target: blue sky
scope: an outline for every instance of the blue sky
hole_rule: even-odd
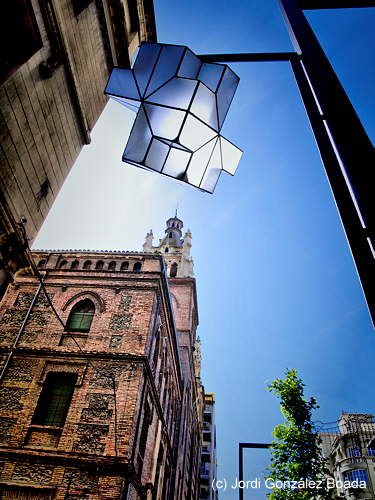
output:
[[[237,442],[242,441],[270,441],[273,427],[282,421],[278,401],[265,389],[268,383],[283,374],[285,368],[296,368],[305,381],[307,395],[314,395],[322,406],[315,414],[316,420],[333,421],[344,411],[375,413],[373,374],[375,338],[357,277],[315,143],[288,63],[237,63],[231,66],[242,79],[223,129],[223,135],[243,149],[244,153],[235,177],[222,175],[214,195],[199,192],[170,179],[123,164],[121,158],[133,118],[133,114],[115,102],[109,104],[94,130],[92,144],[84,148],[35,243],[35,248],[140,249],[147,231],[152,228],[156,237],[162,237],[166,219],[173,214],[177,204],[186,229],[191,227],[198,293],[200,321],[199,334],[202,341],[202,376],[207,391],[217,393],[218,476],[230,482],[237,476]],[[195,53],[281,51],[292,49],[276,0],[166,2],[154,0],[159,42],[188,45]],[[375,136],[374,97],[375,79],[374,42],[375,9],[343,9],[311,12],[307,15],[373,141]],[[263,466],[266,456],[263,452],[249,454],[246,460],[247,477],[253,478]],[[238,498],[238,491],[221,492],[220,498],[227,500]],[[245,498],[264,499],[263,491],[245,492]]]

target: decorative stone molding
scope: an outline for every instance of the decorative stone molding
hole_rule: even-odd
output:
[[[20,292],[17,296],[16,300],[14,304],[15,307],[21,307],[28,308],[31,304],[36,292]],[[49,307],[49,303],[43,291],[41,291],[38,296],[34,306],[36,308],[42,308]],[[54,294],[49,294],[52,302]]]
[[[132,318],[132,314],[125,313],[119,314],[114,313],[111,317],[109,325],[110,330],[117,330],[119,331],[129,329],[131,326]]]
[[[108,409],[109,404],[113,405],[114,401],[114,395],[105,394],[89,393],[86,397],[89,404],[88,408],[84,408],[81,415],[81,420],[92,420],[103,419],[107,421],[111,419],[113,412],[113,410]]]
[[[73,468],[66,468],[64,473],[63,484],[82,488],[93,489],[97,487],[98,482],[98,478],[86,470],[82,470]]]
[[[43,311],[32,311],[28,319],[27,324],[27,328],[43,328],[48,324],[50,316],[50,314]]]
[[[102,313],[106,310],[104,301],[103,300],[100,295],[95,292],[91,291],[84,291],[75,295],[69,299],[67,301],[63,307],[62,309],[63,311],[67,310],[70,306],[81,300],[86,299],[91,299],[94,303],[97,310]]]
[[[77,374],[77,381],[75,385],[76,387],[81,386],[87,369],[87,363],[85,362],[79,363],[81,362],[57,361],[46,361],[44,366],[40,377],[38,381],[39,384],[43,384],[49,372],[73,373]]]
[[[37,360],[22,358],[17,358],[19,359],[14,359],[6,375],[5,381],[14,381],[29,382],[33,380],[35,370],[39,363]]]
[[[129,307],[132,299],[131,295],[123,295],[122,294],[121,299],[118,309],[121,312],[127,312],[129,311]]]
[[[112,335],[110,341],[110,346],[109,344],[110,349],[118,349],[120,348],[122,343],[123,335]]]
[[[17,422],[17,418],[13,418],[1,417],[0,420],[0,443],[6,444],[9,438],[9,436],[10,432]]]
[[[7,310],[0,321],[0,327],[14,327],[18,328],[21,326],[22,322],[26,316],[27,310]]]
[[[92,424],[82,423],[78,424],[77,433],[78,438],[75,443],[73,447],[73,451],[97,454],[103,454],[105,447],[105,438],[108,434],[109,430],[109,425],[97,424]]]
[[[16,464],[13,472],[12,479],[15,480],[29,483],[30,482],[34,483],[41,484],[49,483],[52,479],[53,471],[53,467],[46,467],[41,465],[31,464]]]
[[[4,386],[0,388],[0,407],[3,412],[17,412],[23,410],[23,405],[21,401],[26,395],[29,391],[26,389],[15,387],[4,387]]]

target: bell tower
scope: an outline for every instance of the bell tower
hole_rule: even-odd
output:
[[[189,228],[182,238],[183,221],[177,217],[177,209],[175,215],[166,221],[165,237],[159,240],[159,245],[153,247],[153,235],[152,230],[147,234],[143,246],[143,251],[149,253],[159,253],[163,254],[167,267],[167,273],[169,278],[185,278],[194,276],[193,267],[193,261],[190,253],[192,236]]]

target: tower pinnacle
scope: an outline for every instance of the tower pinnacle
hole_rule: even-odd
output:
[[[145,242],[143,245],[143,251],[151,253],[160,253],[164,256],[167,266],[168,272],[168,276],[173,278],[186,277],[193,277],[193,261],[190,255],[191,243],[192,236],[189,229],[182,238],[183,221],[178,218],[176,207],[175,216],[168,219],[166,222],[165,237],[159,240],[159,245],[153,247],[153,238],[152,229],[146,236]]]

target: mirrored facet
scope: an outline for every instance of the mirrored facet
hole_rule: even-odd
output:
[[[151,130],[150,129],[142,106],[139,110],[128,140],[123,156],[123,161],[127,161],[127,159],[139,163],[143,163],[144,159],[148,147],[152,138]]]
[[[146,95],[147,97],[174,76],[176,75],[178,66],[181,60],[184,51],[184,47],[178,46],[173,46],[163,45],[161,52],[149,84],[146,90]]]
[[[204,174],[200,187],[205,190],[212,193],[214,190],[222,169],[220,145],[219,141],[216,142],[205,173]]]
[[[221,135],[220,140],[222,159],[222,167],[224,171],[232,175],[234,175],[236,171],[237,167],[242,155],[242,151],[231,143]]]
[[[170,148],[164,143],[154,138],[151,143],[151,145],[146,157],[145,164],[148,167],[152,169],[160,172],[162,169]]]
[[[115,96],[111,96],[112,99],[118,102],[129,109],[134,112],[138,112],[139,106],[140,108],[140,103],[139,101],[135,101],[128,99]]]
[[[192,151],[180,144],[176,142],[166,140],[163,138],[158,137],[158,141],[159,140],[169,146],[191,153]]]
[[[181,65],[178,72],[178,76],[189,78],[196,79],[202,64],[200,60],[188,49],[186,49]]]
[[[203,63],[197,78],[206,85],[214,92],[216,92],[219,82],[225,68],[225,66],[217,64],[209,63]]]
[[[200,83],[196,93],[194,96],[193,102],[190,111],[196,116],[209,125],[217,131],[218,131],[217,110],[215,94],[208,88],[204,84]]]
[[[190,161],[186,175],[186,181],[195,186],[199,187],[201,183],[203,175],[204,174],[215,145],[218,139],[215,138],[201,148],[194,152]]]
[[[150,122],[153,135],[165,138],[165,139],[173,141],[177,138],[186,113],[185,112],[169,108],[165,108],[161,106],[148,104],[146,103],[144,106],[146,110],[147,116]]]
[[[117,68],[113,68],[110,76],[109,80],[105,89],[105,94],[134,99],[139,100],[140,98],[139,92],[138,92],[132,71],[127,69]]]
[[[233,72],[229,67],[226,67],[222,81],[220,83],[217,94],[217,100],[219,123],[219,128],[221,129],[225,118],[231,103],[239,82],[239,78]]]
[[[188,116],[184,124],[180,135],[179,142],[191,150],[195,151],[216,136],[216,132],[212,129],[190,114]]]
[[[222,171],[221,169],[213,168],[208,168],[205,174],[202,182],[200,186],[199,187],[205,191],[210,192],[208,193],[213,193]]]
[[[158,44],[143,43],[140,48],[136,59],[134,65],[133,70],[136,80],[138,84],[141,95],[143,96],[150,78],[153,70],[158,59],[159,54],[161,50],[161,46]]]
[[[147,97],[147,102],[156,103],[167,106],[171,106],[175,108],[186,109],[189,107],[194,91],[198,83],[196,81],[176,77],[169,81],[158,90]]]
[[[184,175],[188,162],[190,158],[191,154],[181,150],[173,148],[171,148],[163,169],[162,173],[173,177],[177,179],[182,179]]]

